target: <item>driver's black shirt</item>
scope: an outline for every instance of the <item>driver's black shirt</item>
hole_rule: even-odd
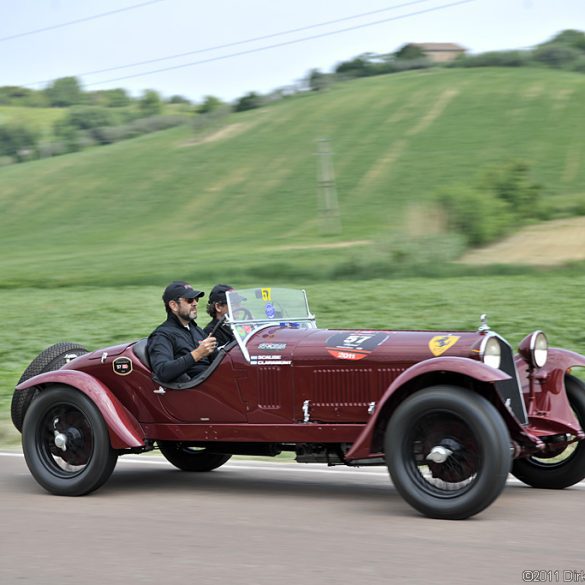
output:
[[[147,351],[151,367],[155,377],[162,382],[181,382],[193,377],[202,372],[208,367],[215,356],[215,353],[196,362],[190,352],[198,347],[201,341],[207,337],[204,331],[192,320],[186,328],[174,315],[169,314],[167,320],[156,328],[149,336],[147,344]]]

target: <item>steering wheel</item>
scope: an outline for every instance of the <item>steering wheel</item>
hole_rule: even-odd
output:
[[[243,320],[252,320],[253,316],[251,312],[248,308],[244,307],[238,307],[233,310],[233,316],[234,320],[238,321]]]

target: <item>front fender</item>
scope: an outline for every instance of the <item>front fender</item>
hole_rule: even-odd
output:
[[[516,365],[521,378],[531,431],[540,436],[569,433],[581,438],[585,437],[584,429],[582,429],[572,409],[567,396],[565,386],[565,377],[572,367],[585,367],[585,356],[568,350],[557,348],[550,348],[545,366],[541,368],[531,369],[528,363],[520,356],[516,356]]]
[[[549,348],[548,357],[546,365],[541,369],[544,371],[552,371],[559,368],[565,372],[570,368],[580,366],[585,367],[585,356],[569,350],[558,348]]]
[[[100,381],[86,373],[75,370],[57,370],[40,374],[27,380],[16,387],[17,392],[34,386],[41,390],[53,384],[64,384],[72,387],[83,393],[96,405],[107,425],[111,443],[114,449],[123,449],[145,446],[144,433],[140,425],[135,418],[120,402],[107,386]]]
[[[510,379],[509,375],[502,371],[470,358],[456,357],[437,357],[417,363],[398,376],[385,392],[377,405],[374,414],[356,441],[344,458],[349,461],[353,460],[366,459],[373,454],[371,449],[375,432],[381,420],[388,419],[395,408],[399,404],[398,400],[392,401],[400,390],[416,379],[433,373],[454,374],[471,378],[482,383],[493,384],[497,382]]]

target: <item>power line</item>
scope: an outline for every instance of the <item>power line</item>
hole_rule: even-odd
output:
[[[250,43],[295,33],[359,18],[422,3],[428,2],[431,0],[416,0],[350,16],[318,23],[297,28],[242,40],[195,50],[166,56],[143,61],[75,74],[75,77],[79,77],[97,74],[155,63],[188,56],[191,55],[204,53]],[[48,83],[53,80],[36,81],[26,86]]]
[[[94,15],[54,25],[16,34],[9,36],[0,38],[0,42],[3,42],[23,37],[73,25],[109,16],[115,14],[140,8],[156,3],[166,1],[164,0],[152,0],[142,3]]]
[[[477,1],[475,0],[459,0],[459,1],[422,10],[384,19],[327,32],[273,44],[202,60],[158,69],[134,74],[85,84],[86,87],[98,85],[151,75],[159,73],[209,63],[272,49],[317,39],[372,26],[392,21],[399,20],[423,14],[437,11]]]

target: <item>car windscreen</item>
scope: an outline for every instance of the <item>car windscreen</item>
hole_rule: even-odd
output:
[[[272,287],[241,289],[228,291],[226,295],[228,303],[228,320],[238,337],[243,340],[255,330],[268,324],[280,324],[284,326],[297,328],[314,327],[314,316],[310,313],[305,292],[304,290]]]

